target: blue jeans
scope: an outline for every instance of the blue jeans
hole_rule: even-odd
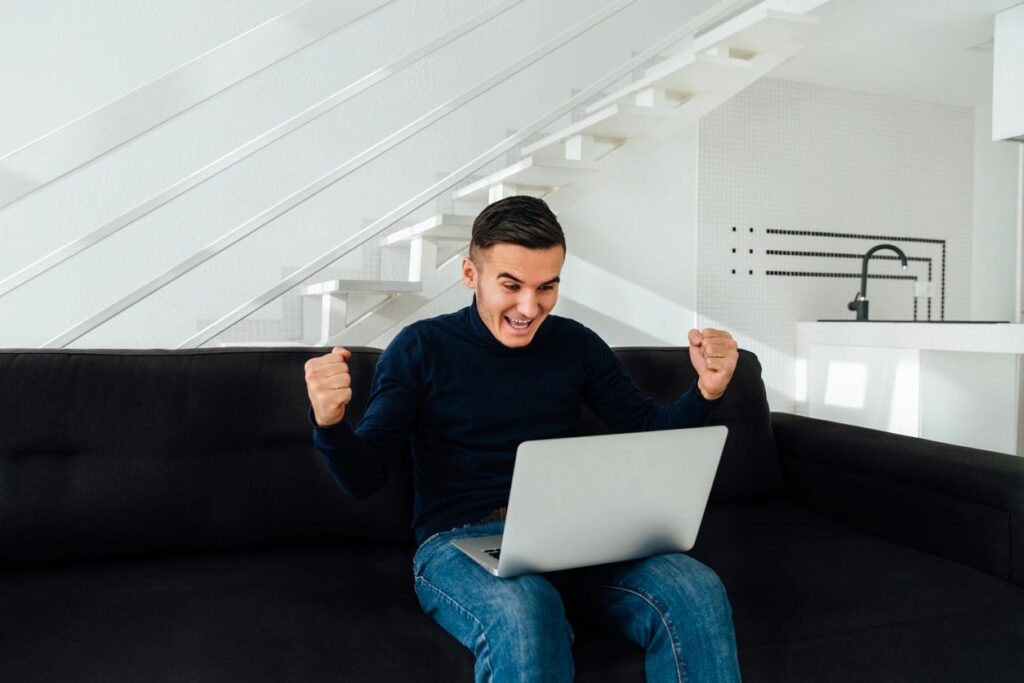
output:
[[[503,521],[459,528],[433,535],[419,547],[414,558],[415,589],[424,611],[475,655],[475,681],[571,681],[573,676],[572,632],[562,599],[575,611],[625,636],[645,649],[646,678],[651,682],[740,681],[730,605],[723,586],[714,571],[681,552],[638,560],[540,575],[526,575],[510,579],[496,578],[449,543],[452,539],[502,533]]]

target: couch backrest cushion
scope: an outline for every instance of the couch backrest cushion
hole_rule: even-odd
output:
[[[303,366],[308,358],[323,354],[326,349],[203,349],[183,351],[0,351],[0,566],[136,557],[278,545],[383,542],[411,543],[411,469],[408,456],[397,458],[385,488],[367,500],[356,501],[341,494],[312,444]],[[753,353],[741,352],[737,373],[711,422],[728,425],[730,432],[712,494],[712,503],[781,496],[782,486],[759,364]],[[672,401],[695,380],[686,348],[631,348],[617,350],[626,370],[640,390],[662,402]],[[354,348],[351,360],[354,396],[346,417],[356,424],[363,412],[379,350]],[[581,432],[603,432],[603,426],[591,415],[583,415]]]
[[[784,495],[781,469],[771,428],[770,412],[761,375],[761,366],[755,354],[741,349],[736,372],[720,404],[712,415],[709,424],[722,424],[730,429],[709,502],[714,503],[780,498]],[[696,373],[690,362],[688,349],[679,347],[667,348],[616,348],[625,370],[639,390],[661,403],[671,403],[696,380]],[[582,433],[601,433],[606,429],[592,413],[584,411],[581,429]]]
[[[258,546],[392,540],[410,542],[411,493],[408,463],[403,460],[383,491],[368,501],[356,501],[341,495],[312,445],[303,364],[326,349],[204,349],[181,351],[0,351],[0,566],[179,553]],[[362,412],[379,351],[355,349],[351,362],[355,396],[350,412],[356,420]]]

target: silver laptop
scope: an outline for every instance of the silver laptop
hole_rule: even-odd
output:
[[[496,576],[505,578],[646,557],[668,552],[687,551],[694,545],[727,435],[724,425],[696,428],[522,442],[517,451],[504,534],[454,540],[453,544]]]

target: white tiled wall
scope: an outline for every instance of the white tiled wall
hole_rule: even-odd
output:
[[[913,319],[915,312],[920,319],[966,320],[969,314],[972,210],[973,110],[771,79],[760,80],[702,120],[699,138],[697,311],[700,325],[725,327],[760,358],[773,410],[794,410],[795,322],[855,317],[847,308],[859,287],[862,254],[877,243],[892,242],[902,249],[912,261],[904,273],[889,251],[872,258],[869,269],[870,278],[867,291],[871,319]],[[933,296],[915,298],[915,281],[928,282],[930,265]]]

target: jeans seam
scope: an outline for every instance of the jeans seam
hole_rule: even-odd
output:
[[[651,597],[632,589],[619,586],[607,585],[601,585],[597,587],[605,589],[622,591],[636,596],[642,599],[654,609],[662,621],[671,642],[672,650],[677,672],[677,679],[679,683],[685,683],[687,677],[684,670],[685,666],[678,651],[678,638],[670,619],[661,607]]]
[[[415,576],[415,583],[421,583],[436,593],[451,604],[460,612],[473,621],[476,625],[480,632],[480,638],[483,642],[489,654],[490,648],[482,622],[454,598],[450,595],[433,584],[428,580],[421,576]],[[491,669],[489,656],[484,661],[486,667],[489,673],[489,677],[493,679],[493,672]]]

